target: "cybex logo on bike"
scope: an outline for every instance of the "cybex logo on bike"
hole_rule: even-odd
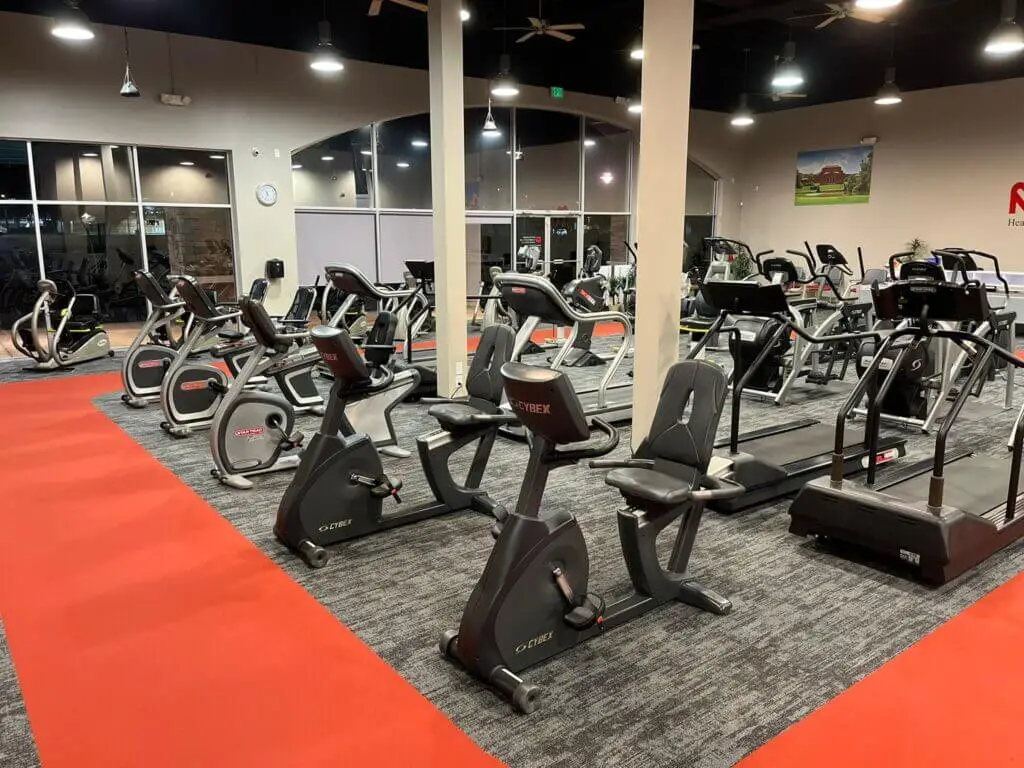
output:
[[[325,525],[319,527],[318,531],[322,533],[343,528],[351,525],[353,519],[349,518]]]
[[[519,400],[514,400],[510,399],[509,402],[513,409],[527,413],[534,414],[547,415],[551,415],[551,404],[531,403]]]
[[[553,631],[552,631],[536,637],[516,647],[515,653],[518,654],[530,649],[535,648],[549,641],[553,638]]]

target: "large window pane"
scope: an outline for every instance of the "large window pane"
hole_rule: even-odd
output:
[[[412,214],[385,214],[380,216],[380,281],[386,283],[403,283],[406,261],[433,261],[433,243],[432,216]]]
[[[579,116],[540,110],[517,110],[517,208],[521,210],[580,210],[580,142],[581,122]]]
[[[584,250],[595,244],[600,249],[603,257],[602,264],[623,265],[628,263],[628,252],[625,244],[628,239],[629,216],[584,215]]]
[[[40,206],[39,212],[45,270],[47,278],[67,280],[77,292],[97,295],[103,316],[112,321],[136,321],[145,318],[146,308],[136,289],[132,274],[134,270],[142,268],[137,210],[134,206],[101,206],[65,204]]]
[[[27,146],[25,142],[15,141],[0,141],[0,200],[31,200],[31,188],[29,175]]]
[[[692,161],[687,161],[686,215],[701,216],[713,216],[716,211],[717,180],[700,166]]]
[[[378,150],[379,206],[385,208],[412,209],[431,209],[431,156],[429,144],[430,130],[429,115],[423,114],[382,123],[378,129]]]
[[[466,206],[467,210],[503,211],[512,210],[511,187],[511,110],[506,108],[495,108],[491,111],[497,127],[497,132],[483,132],[488,109],[468,109],[465,113],[465,146]]]
[[[371,132],[370,125],[332,138],[292,154],[292,175],[295,204],[301,206],[351,208],[368,208],[373,207]]]
[[[509,271],[512,267],[511,238],[511,221],[503,219],[474,218],[467,218],[466,228],[467,236],[466,242],[467,252],[467,295],[477,295],[483,285],[490,282],[489,272],[492,267],[499,267],[504,271]],[[477,303],[471,299],[470,304]]]
[[[549,278],[554,285],[561,288],[576,277],[578,272],[578,216],[570,217],[551,217],[550,222],[550,240],[549,245],[550,265]]]
[[[31,206],[0,204],[0,326],[8,330],[12,322],[29,311],[37,298],[36,283],[39,278],[39,271],[35,232]]]
[[[134,202],[136,198],[131,152],[128,146],[34,142],[32,146],[37,197],[41,200]]]
[[[329,212],[300,212],[296,213],[296,227],[298,262],[298,275],[300,284],[313,285],[318,277],[321,283],[325,282],[324,267],[339,262],[356,266],[372,280],[376,280],[375,219],[372,214]],[[339,244],[344,244],[344,248],[339,250]]]
[[[139,147],[138,151],[143,202],[199,204],[226,204],[230,202],[228,179],[228,153],[222,152]]]
[[[147,252],[151,270],[155,267],[160,271],[167,270],[172,274],[184,274],[196,277],[205,288],[216,292],[218,300],[229,301],[236,299],[235,270],[232,237],[231,210],[224,208],[186,208],[145,206],[144,218]]]
[[[585,152],[585,208],[590,211],[609,212],[629,210],[629,178],[632,135],[629,130],[603,122],[587,120],[584,144]]]

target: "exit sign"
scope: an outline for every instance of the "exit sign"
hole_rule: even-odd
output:
[[[551,97],[555,99],[564,99],[564,88],[555,86],[551,86],[550,91]]]

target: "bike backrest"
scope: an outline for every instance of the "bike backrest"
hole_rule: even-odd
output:
[[[219,316],[220,312],[209,294],[199,286],[194,278],[187,276],[180,276],[176,282],[176,289],[179,297],[185,302],[187,310],[200,319],[208,319]]]
[[[253,281],[248,294],[248,298],[254,301],[261,303],[265,301],[269,287],[269,281],[264,278],[258,278]]]
[[[509,404],[525,428],[556,445],[566,445],[590,439],[590,430],[581,404],[569,378],[560,371],[509,361],[501,367],[501,372]]]
[[[300,286],[296,291],[291,305],[284,319],[293,322],[308,322],[317,298],[317,288],[313,286]]]
[[[310,334],[311,340],[338,383],[355,384],[371,379],[369,370],[354,343],[346,330],[324,325],[313,328]]]
[[[278,330],[266,309],[260,302],[249,297],[242,297],[239,302],[239,306],[243,323],[247,326],[258,344],[270,349],[290,347],[290,340],[280,339]]]
[[[638,457],[660,459],[695,470],[704,475],[712,457],[716,433],[728,389],[728,380],[723,370],[713,363],[699,360],[685,360],[672,365],[667,372],[649,434],[637,452]]]
[[[391,312],[383,311],[378,313],[374,323],[364,339],[364,353],[367,361],[374,366],[381,367],[387,365],[394,351],[394,341],[397,328],[397,316]]]
[[[157,281],[150,272],[143,270],[138,270],[134,272],[134,281],[140,293],[156,307],[172,305],[174,301]]]
[[[487,401],[497,406],[501,401],[503,393],[503,379],[501,373],[502,366],[510,361],[515,343],[515,333],[506,325],[493,325],[484,330],[468,371],[466,382],[466,391],[470,397]]]

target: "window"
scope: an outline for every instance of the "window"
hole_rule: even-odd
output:
[[[166,268],[171,274],[183,274],[193,276],[208,290],[215,291],[219,301],[231,301],[236,299],[233,241],[230,208],[179,207],[166,206],[144,206],[143,211],[146,247],[151,269],[155,263],[161,271]]]
[[[30,311],[37,297],[36,284],[40,276],[33,215],[31,205],[23,204],[16,205],[0,202],[0,326],[7,330],[16,319]]]
[[[228,204],[230,200],[228,179],[227,152],[199,151],[140,147],[138,151],[142,202],[151,202],[189,204]]]
[[[342,134],[294,153],[292,157],[292,175],[295,204],[301,207],[368,208],[373,207],[372,136],[371,125]]]
[[[466,210],[499,211],[511,211],[512,203],[511,109],[495,107],[491,112],[499,132],[484,134],[483,129],[487,113],[487,109],[470,109],[465,111],[465,140],[466,150],[465,167],[466,189]]]
[[[378,129],[378,161],[379,204],[381,208],[430,210],[432,206],[431,181],[431,156],[429,144],[430,130],[429,115],[423,114],[382,123]]]
[[[319,279],[322,284],[325,280],[324,267],[341,262],[356,266],[373,281],[377,277],[375,217],[369,214],[301,211],[296,214],[296,227],[299,283],[303,285],[312,285]],[[339,251],[339,243],[344,243],[344,249]]]
[[[687,185],[684,227],[685,254],[684,265],[689,268],[694,259],[702,258],[703,244],[704,238],[712,236],[715,231],[715,218],[717,210],[717,180],[700,166],[692,161],[687,162]]]
[[[37,199],[52,201],[87,201],[136,202],[132,149],[126,146],[33,142],[32,147]]]
[[[580,210],[580,143],[581,119],[576,115],[538,110],[516,110],[517,122],[517,164],[517,210]]]
[[[403,283],[406,261],[433,261],[433,241],[432,216],[428,214],[380,214],[380,268],[379,281],[386,283]]]
[[[632,148],[632,135],[630,131],[607,123],[587,119],[584,142],[585,184],[584,198],[586,210],[600,212],[629,211],[630,159]]]
[[[32,200],[29,172],[27,147],[25,142],[11,141],[0,141],[0,200]]]
[[[623,265],[628,263],[628,252],[625,244],[629,237],[629,217],[625,215],[585,215],[584,220],[584,250],[595,244],[600,249],[603,257],[602,264]]]

